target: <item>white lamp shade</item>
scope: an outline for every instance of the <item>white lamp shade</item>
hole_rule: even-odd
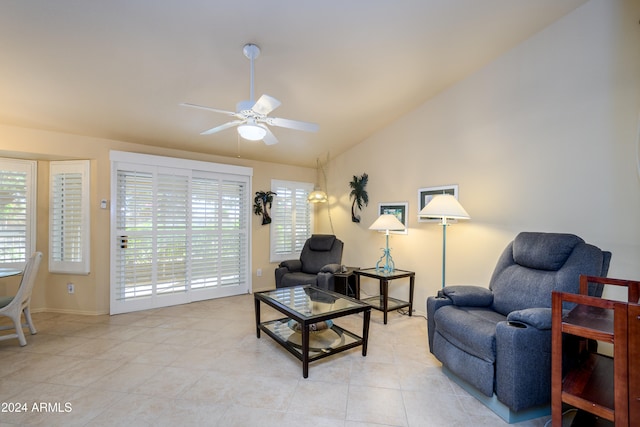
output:
[[[246,123],[237,127],[238,132],[241,137],[248,140],[255,141],[261,140],[265,137],[267,132],[264,126],[253,123]]]
[[[389,214],[381,214],[378,218],[369,228],[370,230],[387,231],[400,231],[405,229],[405,226],[400,222],[396,216]]]
[[[449,194],[435,195],[431,200],[419,213],[420,217],[444,218],[463,219],[470,219],[470,216],[454,196]]]

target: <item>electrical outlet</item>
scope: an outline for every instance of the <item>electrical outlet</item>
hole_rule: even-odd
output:
[[[257,277],[261,277],[262,275],[262,269],[260,268],[259,267],[256,271],[256,273]]]
[[[75,288],[73,283],[68,283],[67,286],[68,294],[74,294],[75,290]]]

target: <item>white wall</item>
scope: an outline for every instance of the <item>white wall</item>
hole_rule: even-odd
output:
[[[461,202],[473,219],[447,228],[447,284],[487,284],[499,254],[519,231],[546,231],[574,233],[613,254],[609,277],[640,279],[640,179],[636,157],[640,109],[640,2],[633,0],[592,0],[398,121],[332,161],[328,168],[331,211],[336,234],[345,241],[344,264],[371,268],[380,256],[385,237],[367,229],[377,216],[378,202],[409,201],[409,234],[392,236],[390,245],[397,267],[416,271],[416,309],[424,311],[424,300],[440,288],[442,227],[417,221],[417,188],[458,183]],[[361,224],[350,222],[349,180],[365,172],[369,173],[369,206],[363,210]],[[329,231],[327,216],[320,208],[320,231]],[[398,285],[393,292],[399,297],[406,295],[407,285]]]

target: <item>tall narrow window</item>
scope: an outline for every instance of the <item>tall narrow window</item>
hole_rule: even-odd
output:
[[[0,267],[24,268],[26,261],[35,250],[36,220],[36,179],[37,163],[32,161],[9,159],[0,159]]]
[[[272,220],[270,231],[270,262],[277,262],[289,259],[299,258],[302,249],[306,241],[311,235],[313,231],[313,208],[307,201],[307,197],[314,187],[312,183],[272,180],[271,190],[277,194],[274,198],[271,214]]]
[[[89,210],[90,176],[90,161],[85,159],[80,161],[56,161],[50,163],[50,226],[49,271],[55,273],[82,274],[89,274],[90,268],[90,214]]]

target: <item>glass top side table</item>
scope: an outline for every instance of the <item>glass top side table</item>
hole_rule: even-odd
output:
[[[379,280],[380,286],[380,295],[360,300],[383,312],[384,320],[384,324],[387,324],[388,312],[402,308],[408,307],[410,317],[412,315],[413,307],[413,298],[415,282],[415,272],[405,270],[397,269],[391,272],[386,272],[381,269],[377,271],[375,268],[367,268],[354,271],[356,278],[356,287],[360,290],[360,281],[363,276]],[[403,278],[409,278],[410,285],[409,296],[409,301],[405,301],[389,297],[389,281]]]

